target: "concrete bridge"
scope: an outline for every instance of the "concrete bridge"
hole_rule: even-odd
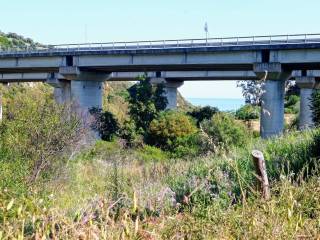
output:
[[[29,81],[46,81],[55,87],[56,101],[63,102],[73,98],[84,110],[93,107],[100,107],[102,102],[102,85],[103,81],[131,80],[141,72],[146,72],[154,83],[164,82],[169,103],[169,108],[176,108],[177,89],[185,81],[212,80],[265,80],[264,91],[262,98],[261,125],[261,135],[265,138],[281,134],[284,126],[284,89],[285,81],[294,78],[301,89],[301,105],[300,128],[312,127],[312,121],[309,100],[314,88],[318,87],[320,64],[320,34],[288,35],[199,39],[123,42],[80,44],[58,45],[47,46],[37,49],[8,49],[0,52],[0,82]]]

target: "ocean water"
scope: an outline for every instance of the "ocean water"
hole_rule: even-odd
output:
[[[238,109],[245,104],[245,103],[244,99],[231,99],[225,98],[227,99],[217,98],[187,98],[187,100],[191,103],[196,106],[208,106],[217,107],[222,111],[234,111]]]

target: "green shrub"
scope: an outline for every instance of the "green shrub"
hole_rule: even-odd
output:
[[[287,97],[286,96],[285,107],[288,107],[293,106],[299,102],[300,98],[299,96],[295,95],[291,95]]]
[[[314,169],[320,156],[320,152],[319,148],[320,142],[320,129],[315,130],[302,132],[297,132],[278,138],[274,139],[270,139],[266,144],[264,148],[264,152],[267,163],[268,172],[270,177],[278,179],[281,173],[281,172],[288,173],[292,173],[296,176],[298,175],[306,168],[311,172],[312,169]]]
[[[202,154],[204,154],[208,152],[208,151],[203,145],[203,140],[201,135],[197,132],[186,136],[177,138],[173,143],[171,147],[170,157],[175,158],[179,158],[187,156],[190,157],[196,157]]]
[[[143,138],[142,134],[145,132],[137,130],[135,123],[133,120],[126,120],[121,127],[119,133],[120,137],[125,141],[125,145],[129,147],[137,147],[143,145]]]
[[[5,157],[4,161],[14,161],[12,162],[27,164],[29,172],[29,176],[24,177],[33,183],[40,175],[52,174],[57,167],[66,161],[65,154],[69,153],[74,147],[78,145],[83,138],[87,133],[87,129],[83,127],[83,122],[76,113],[71,111],[70,106],[56,104],[50,96],[35,88],[25,92],[17,92],[13,99],[7,99],[7,104],[4,114],[5,116],[0,126],[0,148]]]
[[[300,97],[296,95],[290,95],[286,97],[285,102],[285,113],[294,114],[298,113],[299,111],[299,103]]]
[[[242,123],[236,122],[234,118],[230,114],[226,113],[218,113],[213,116],[211,120],[204,120],[202,124],[202,129],[207,135],[211,137],[213,142],[217,145],[227,150],[232,146],[243,146],[248,141],[249,136],[245,127]]]
[[[197,126],[199,126],[202,121],[206,119],[211,119],[213,115],[220,111],[219,110],[219,109],[215,107],[207,106],[203,107],[197,108],[190,112],[188,112],[188,116],[189,115],[196,119],[197,123]]]
[[[320,92],[319,90],[315,90],[312,95],[311,99],[311,103],[310,108],[311,106],[313,120],[316,126],[319,126],[320,124]]]
[[[237,119],[246,121],[256,119],[258,119],[260,115],[260,107],[256,106],[253,106],[249,104],[247,104],[245,105],[236,111],[235,115]]]
[[[153,120],[150,125],[149,130],[147,141],[153,145],[160,147],[164,149],[172,150],[176,146],[177,140],[191,135],[196,132],[196,128],[193,123],[188,116],[183,113],[179,112],[171,111],[167,111],[160,114],[158,118]]]
[[[128,101],[129,103],[129,114],[131,118],[135,123],[136,128],[138,131],[142,131],[146,132],[149,127],[151,121],[156,118],[161,111],[165,110],[168,102],[164,94],[165,93],[164,84],[158,84],[157,86],[153,86],[150,81],[150,79],[146,79],[143,75],[138,80],[139,82],[128,89],[129,95]]]
[[[114,116],[111,112],[105,111],[103,113],[102,109],[96,108],[92,108],[91,110],[90,108],[90,112],[95,118],[95,120],[93,124],[92,123],[92,128],[98,132],[102,140],[108,141],[112,141],[113,137],[117,135],[119,130],[119,126],[118,122]]]
[[[168,157],[166,153],[160,149],[156,147],[147,145],[144,145],[142,148],[137,151],[137,155],[138,159],[140,159],[144,162],[159,162],[164,161],[169,158]]]

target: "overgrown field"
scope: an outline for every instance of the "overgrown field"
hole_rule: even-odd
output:
[[[5,100],[5,116],[0,128],[0,239],[317,239],[320,235],[320,183],[318,162],[320,157],[320,128],[304,132],[291,132],[282,137],[269,140],[261,140],[244,125],[236,121],[232,115],[216,112],[211,109],[191,113],[192,118],[183,113],[161,112],[145,131],[145,139],[141,141],[141,135],[130,144],[122,138],[121,132],[110,141],[90,141],[90,131],[87,125],[70,112],[69,106],[59,106],[54,103],[50,89],[44,86],[27,89],[18,87],[3,92]],[[262,151],[265,157],[271,188],[271,200],[264,201],[256,189],[256,178],[250,153],[254,148]],[[182,122],[189,125],[184,128],[167,122]],[[208,119],[200,119],[198,115],[205,116],[208,112],[214,114]]]

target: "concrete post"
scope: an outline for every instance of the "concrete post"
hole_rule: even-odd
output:
[[[172,110],[177,108],[177,104],[178,88],[182,86],[184,82],[183,81],[175,80],[170,80],[163,78],[152,78],[151,81],[152,84],[160,84],[160,83],[164,84],[165,88],[165,95],[167,99],[168,103],[167,105],[167,109],[172,109]]]
[[[299,130],[303,130],[314,127],[313,117],[312,119],[311,100],[312,94],[315,88],[317,88],[316,83],[315,77],[296,77],[296,83],[300,89],[300,106],[299,125]]]
[[[291,73],[282,71],[281,64],[279,63],[259,63],[254,66],[254,70],[257,76],[263,81],[264,81],[262,98],[261,99],[261,105],[260,128],[260,134],[262,138],[269,138],[275,136],[281,135],[283,133],[284,125],[284,103],[285,85],[285,81],[290,77]]]

